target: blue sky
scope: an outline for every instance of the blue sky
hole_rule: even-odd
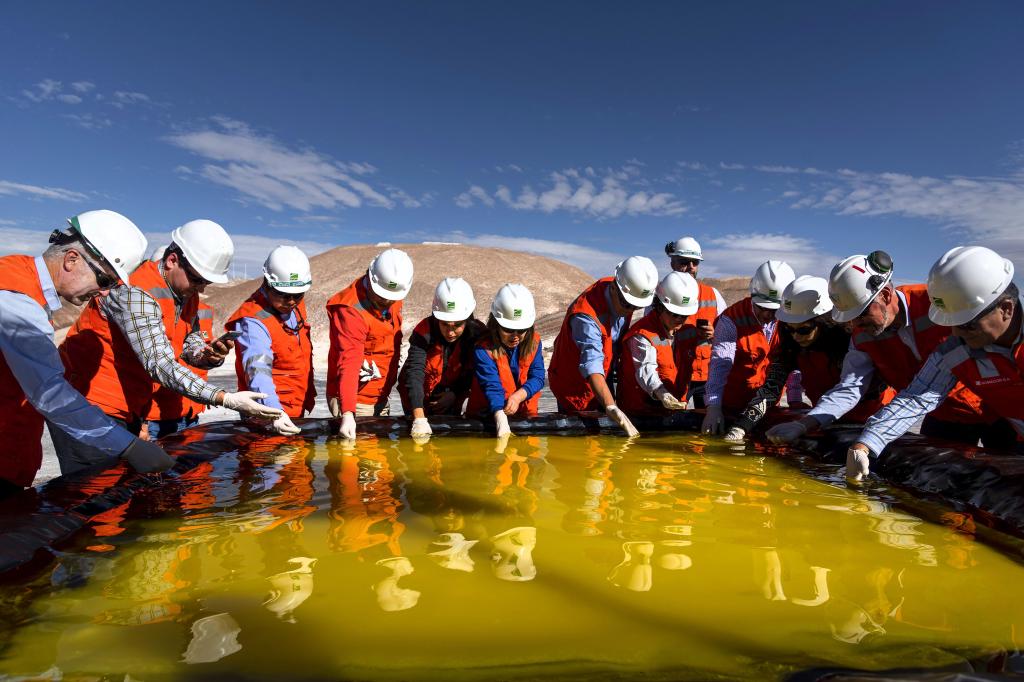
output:
[[[883,247],[893,253],[899,280],[921,280],[940,253],[959,243],[986,243],[1024,267],[1024,6],[1013,2],[601,3],[8,3],[0,11],[0,251],[38,250],[60,219],[89,208],[111,208],[132,217],[158,243],[172,227],[199,216],[220,221],[237,240],[239,273],[252,273],[269,249],[285,240],[314,251],[349,243],[438,240],[505,246],[552,255],[601,275],[627,254],[649,255],[664,266],[663,243],[687,233],[700,239],[707,257],[703,275],[749,274],[766,257],[786,258],[800,274],[824,275],[838,258]]]

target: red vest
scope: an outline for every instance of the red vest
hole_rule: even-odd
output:
[[[797,368],[801,373],[801,386],[813,404],[817,404],[823,395],[840,382],[842,365],[833,361],[825,351],[801,348],[797,356]],[[880,396],[862,399],[856,406],[842,417],[841,422],[863,423],[883,406],[889,403],[896,394],[895,390],[887,386]]]
[[[717,310],[718,303],[714,290],[711,286],[698,282],[699,292],[699,305],[697,313],[689,317],[675,337],[687,343],[691,349],[686,358],[679,358],[681,368],[684,361],[690,365],[691,381],[699,382],[707,380],[711,355],[712,343],[698,338],[697,320],[706,320],[713,328],[714,322],[718,315]]]
[[[154,381],[153,386],[153,402],[146,419],[159,421],[166,420],[178,420],[190,414],[194,419],[208,407],[204,404],[199,403],[172,389],[165,387]],[[203,339],[207,344],[213,340],[213,309],[208,305],[200,301],[198,305],[197,316],[198,331],[202,333]],[[201,368],[196,368],[179,358],[178,362],[204,380],[208,377],[209,370]]]
[[[436,389],[450,387],[456,384],[465,373],[474,371],[471,363],[463,364],[463,348],[469,337],[470,327],[475,321],[468,321],[462,335],[452,344],[446,361],[444,355],[444,341],[439,337],[433,338],[432,316],[420,321],[413,330],[413,334],[421,337],[425,342],[427,350],[424,370],[423,393],[425,399],[429,398]],[[408,390],[403,376],[399,383],[399,391],[404,411],[411,415],[411,408],[408,401]],[[459,400],[460,404],[466,395],[462,395]]]
[[[778,332],[774,333],[770,343],[764,334],[762,325],[753,314],[752,299],[748,296],[725,310],[722,315],[729,318],[736,326],[736,348],[734,359],[722,397],[723,408],[729,412],[741,412],[765,381],[770,353],[778,344]]]
[[[91,402],[109,415],[129,422],[149,416],[153,397],[153,381],[119,328],[110,325],[100,309],[99,298],[93,298],[68,333],[60,348],[69,382]],[[174,296],[155,262],[145,261],[129,276],[129,284],[143,290],[160,305],[166,334],[176,358],[181,356],[186,336],[197,327],[198,294],[183,302],[180,318],[175,308]]]
[[[527,381],[530,367],[536,356],[537,349],[541,346],[538,344],[528,356],[520,356],[518,364],[518,376],[514,376],[511,371],[507,354],[503,353],[494,358],[505,394],[506,399]],[[477,379],[474,376],[466,411],[467,416],[474,416],[489,413],[490,409],[486,396]],[[523,402],[514,416],[521,418],[537,416],[540,396],[539,391],[529,399]],[[490,352],[493,346],[490,338],[484,337],[476,345]]]
[[[604,373],[607,378],[613,362],[613,347],[611,335],[613,316],[606,299],[606,292],[609,286],[615,286],[613,277],[600,279],[579,295],[569,307],[555,341],[549,369],[549,382],[551,391],[562,405],[572,413],[599,408],[595,403],[595,395],[579,370],[580,350],[573,339],[570,321],[574,315],[583,314],[593,319],[602,331],[604,363]]]
[[[316,392],[313,376],[311,335],[304,301],[300,301],[296,311],[297,329],[288,328],[274,311],[262,290],[258,288],[225,322],[225,329],[233,329],[235,322],[245,317],[257,319],[266,327],[270,335],[273,360],[271,374],[278,398],[285,413],[296,419],[314,408]],[[240,353],[236,353],[235,366],[239,390],[250,390],[247,376]]]
[[[5,358],[0,353],[0,438],[3,442],[3,447],[0,451],[0,478],[23,487],[30,486],[41,465],[42,459],[41,441],[44,423],[43,418],[28,401],[19,383],[12,373]],[[45,308],[46,303],[34,257],[21,255],[0,256],[0,290],[12,291],[26,295]]]
[[[389,393],[397,378],[388,371],[395,352],[396,339],[400,341],[402,332],[402,301],[395,301],[389,308],[389,319],[382,319],[381,314],[369,303],[364,274],[330,299],[326,306],[329,317],[333,315],[333,309],[343,306],[354,308],[359,312],[367,327],[367,336],[364,343],[363,360],[375,362],[383,377],[359,385],[355,401],[360,404],[376,404],[380,397]],[[338,381],[339,349],[332,338],[328,360],[328,398],[335,397],[332,393]]]
[[[960,339],[952,336],[939,346],[939,352],[943,353],[941,366],[949,371],[966,387],[981,398],[988,410],[1010,421],[1020,437],[1024,437],[1024,343],[1019,343],[1009,355],[990,352],[983,349],[971,349]]]
[[[624,349],[630,339],[639,335],[647,339],[655,348],[657,356],[657,372],[666,389],[681,401],[685,402],[689,384],[689,370],[687,366],[677,367],[674,338],[667,337],[656,310],[653,310],[634,324],[623,338],[624,350],[621,355],[621,368],[617,390],[617,405],[628,414],[649,414],[662,415],[668,413],[661,403],[643,389],[636,380],[636,363],[631,353]]]
[[[876,337],[855,328],[852,338],[854,347],[869,355],[882,379],[896,390],[902,390],[909,385],[928,357],[950,335],[950,328],[933,324],[927,314],[930,303],[925,284],[897,286],[906,297],[910,322],[918,356],[901,340],[894,324]],[[943,403],[932,413],[936,418],[946,421],[965,423],[984,423],[992,421],[991,415],[983,415],[980,399],[962,384],[958,383]]]

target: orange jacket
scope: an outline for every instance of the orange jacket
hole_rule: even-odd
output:
[[[1024,437],[1024,343],[1018,344],[1010,356],[981,349],[971,349],[960,339],[951,336],[938,349],[943,353],[942,366],[947,369],[966,387],[983,400],[986,408],[1011,422],[1018,434],[1019,439]]]
[[[752,299],[748,296],[725,310],[721,316],[730,318],[736,327],[736,349],[734,359],[722,397],[722,406],[726,412],[738,412],[743,410],[760,387],[764,383],[769,362],[769,355],[778,343],[778,333],[773,334],[770,342],[764,335],[763,326],[753,314]]]
[[[271,338],[271,349],[274,356],[271,374],[278,398],[284,411],[291,417],[299,417],[314,408],[316,392],[313,377],[312,352],[310,329],[304,301],[300,301],[296,310],[297,328],[293,329],[287,327],[276,313],[260,287],[225,322],[225,329],[233,329],[237,321],[246,317],[257,319],[267,328]],[[249,390],[248,379],[240,353],[236,353],[235,366],[239,390]]]
[[[658,400],[648,394],[639,384],[636,378],[637,365],[631,353],[625,350],[627,342],[635,336],[643,336],[653,345],[657,354],[658,374],[666,389],[681,401],[686,402],[690,378],[690,365],[678,366],[676,360],[681,354],[677,353],[674,340],[668,336],[658,316],[657,310],[653,310],[635,323],[623,337],[624,350],[621,357],[621,368],[617,390],[617,405],[628,414],[651,414],[662,415],[668,412]],[[697,339],[689,341],[691,354]]]
[[[365,274],[329,300],[326,306],[331,325],[328,364],[327,398],[339,398],[342,412],[355,412],[356,403],[374,405],[388,396],[397,378],[402,332],[402,301],[395,301],[388,309],[387,316],[373,307],[369,301]],[[375,362],[382,377],[359,384],[359,370],[363,360]]]
[[[541,345],[537,344],[532,353],[520,357],[518,363],[518,376],[513,376],[508,360],[507,354],[503,353],[493,356],[505,394],[506,399],[528,380],[530,368]],[[467,415],[474,416],[490,412],[487,397],[474,376],[466,411]],[[521,403],[514,417],[525,418],[536,416],[538,411],[540,391],[527,400]],[[494,348],[490,338],[484,337],[476,344],[489,352]]]
[[[27,399],[5,358],[0,353],[0,438],[3,442],[3,447],[0,451],[0,478],[23,487],[30,486],[42,463],[42,449],[41,442],[44,420]],[[21,255],[0,256],[0,289],[24,294],[44,308],[46,304],[34,257]]]
[[[875,337],[855,328],[852,338],[853,346],[869,355],[883,380],[898,391],[909,385],[928,357],[950,334],[950,328],[933,324],[927,314],[930,302],[925,284],[897,286],[906,297],[910,322],[917,351],[917,357],[899,337],[895,325]],[[937,419],[963,423],[987,423],[993,421],[994,414],[983,414],[980,398],[959,382],[943,403],[932,413]]]
[[[583,314],[593,319],[602,330],[605,376],[608,377],[613,361],[613,346],[611,334],[613,319],[606,297],[608,286],[615,286],[613,277],[601,278],[578,296],[568,308],[555,342],[549,369],[549,382],[551,391],[562,405],[572,412],[579,412],[599,408],[595,402],[595,395],[587,381],[579,371],[580,351],[573,338],[570,320],[574,315]]]
[[[153,402],[146,419],[159,421],[168,420],[178,420],[189,415],[196,419],[207,407],[205,404],[196,402],[176,391],[153,382]],[[213,308],[199,300],[197,314],[197,326],[202,335],[205,342],[210,343],[213,339]],[[178,362],[204,380],[208,377],[209,370],[193,367],[179,358]]]
[[[432,316],[420,321],[413,330],[413,335],[423,339],[427,348],[423,382],[423,394],[425,402],[437,388],[449,388],[454,386],[469,373],[473,372],[472,362],[463,362],[465,344],[469,343],[471,325],[481,325],[476,320],[469,320],[463,333],[452,345],[446,362],[444,355],[444,342],[440,337],[434,338]],[[399,383],[399,392],[405,414],[411,414],[404,368]],[[457,398],[460,405],[468,397],[465,393]],[[473,355],[469,354],[467,359],[471,359]]]
[[[699,305],[697,313],[689,317],[680,330],[676,335],[677,340],[686,343],[690,350],[686,357],[678,358],[681,367],[684,361],[690,365],[690,381],[699,382],[707,380],[711,355],[712,343],[699,338],[697,326],[698,320],[704,320],[713,327],[714,322],[718,315],[718,302],[714,289],[710,286],[698,281],[699,295]]]
[[[60,347],[68,381],[90,401],[111,416],[130,422],[149,416],[153,397],[153,380],[141,363],[120,329],[111,326],[99,308],[99,298],[94,298],[87,305]],[[129,276],[129,284],[143,290],[160,305],[166,333],[176,357],[181,356],[186,336],[197,326],[198,295],[194,295],[183,303],[180,318],[176,312],[174,295],[155,262],[146,261]]]

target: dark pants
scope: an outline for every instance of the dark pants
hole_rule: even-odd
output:
[[[112,454],[76,440],[52,423],[46,422],[52,439],[62,475],[67,475],[81,470],[99,465],[110,465],[117,461],[117,454]],[[141,431],[141,421],[129,424],[122,420],[111,417],[114,422],[136,435]]]
[[[706,407],[704,398],[706,381],[698,381],[689,383],[688,395],[693,401],[694,409],[702,409]]]
[[[5,479],[0,479],[0,500],[21,492],[25,489],[23,487]]]
[[[161,437],[175,433],[181,430],[195,425],[199,421],[198,417],[191,416],[191,411],[188,416],[175,420],[147,420],[148,434],[149,440],[155,440]]]
[[[1008,451],[1012,452],[1018,449],[1017,434],[1008,421],[1004,419],[1000,419],[990,425],[982,424],[969,424],[940,420],[930,415],[923,420],[920,433],[928,437],[976,446],[981,442],[983,446],[989,449]]]

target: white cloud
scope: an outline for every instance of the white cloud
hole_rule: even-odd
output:
[[[28,229],[16,226],[16,221],[2,220],[0,224],[0,255],[17,254],[40,255],[48,245],[48,239],[51,230],[35,229]]]
[[[84,114],[64,114],[63,117],[73,122],[80,127],[87,130],[97,130],[112,127],[112,120],[100,114],[86,113]]]
[[[33,102],[38,103],[54,99],[62,90],[62,82],[51,79],[45,79],[34,85],[31,89],[24,89],[21,94],[27,99]]]
[[[95,84],[89,81],[77,81],[72,83],[71,84],[71,88],[75,91],[82,94],[87,93],[96,88]]]
[[[207,163],[194,172],[208,180],[234,189],[243,195],[273,210],[280,211],[286,206],[302,211],[318,209],[355,208],[366,205],[393,209],[397,203],[407,206],[423,202],[390,185],[379,191],[369,183],[356,177],[374,174],[377,169],[370,164],[358,162],[339,162],[312,149],[291,149],[271,136],[258,134],[245,123],[224,117],[214,117],[214,127],[174,134],[166,138],[170,143],[215,163]]]
[[[59,101],[68,104],[78,104],[82,102],[82,98],[80,96],[72,94],[61,94],[56,97]]]
[[[755,170],[763,172],[772,173],[794,174],[802,171],[800,169],[792,166],[778,165],[758,165],[753,167]]]
[[[747,167],[743,164],[735,164],[731,163],[719,162],[719,167],[724,170],[743,170]]]
[[[311,257],[335,247],[338,245],[310,240],[298,241],[291,239],[286,235],[279,237],[271,237],[247,234],[238,234],[231,232],[231,238],[235,248],[235,253],[229,275],[232,279],[255,277],[261,273],[263,264],[271,250],[284,243],[298,247],[307,255]],[[170,232],[146,233],[151,253],[155,248],[170,243]]]
[[[701,242],[705,259],[700,271],[702,276],[740,276],[749,277],[760,264],[770,259],[786,261],[798,275],[825,276],[834,264],[840,260],[837,256],[821,249],[813,240],[784,233],[738,233],[721,235]]]
[[[139,92],[121,91],[115,91],[111,99],[111,105],[121,110],[127,106],[152,103],[151,99],[148,95]]]
[[[501,248],[535,254],[553,258],[577,267],[597,277],[609,276],[614,270],[615,265],[627,256],[570,242],[492,234],[469,235],[461,231],[454,231],[438,237],[438,241],[455,242],[479,246]]]
[[[71,190],[55,187],[36,186],[4,180],[0,180],[0,195],[27,195],[32,198],[45,199],[52,199],[68,201],[81,201],[87,198],[85,194]]]

